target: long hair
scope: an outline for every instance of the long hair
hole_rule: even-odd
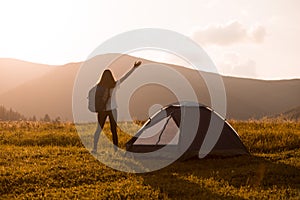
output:
[[[107,88],[114,88],[116,84],[116,82],[110,70],[108,69],[106,69],[103,73],[100,80],[98,84]]]

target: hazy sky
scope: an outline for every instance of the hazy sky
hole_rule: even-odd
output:
[[[136,28],[161,28],[173,30],[190,37],[201,45],[215,62],[220,72],[229,75],[269,79],[290,78],[300,78],[300,11],[300,0],[226,0],[199,0],[191,1],[128,0],[121,1],[81,0],[53,0],[49,1],[31,0],[14,0],[4,1],[0,0],[0,57],[7,57],[48,64],[61,64],[85,60],[94,48],[110,37]],[[164,61],[170,61],[167,56],[154,56]]]

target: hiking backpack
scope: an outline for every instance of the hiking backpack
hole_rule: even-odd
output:
[[[104,110],[106,106],[106,104],[109,98],[109,89],[99,85],[96,85],[92,88],[91,88],[88,94],[88,109],[92,112],[99,112]]]

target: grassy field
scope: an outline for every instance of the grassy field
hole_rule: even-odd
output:
[[[249,121],[245,122],[231,121],[232,126],[238,131],[244,143],[253,155],[240,157],[193,160],[182,162],[177,162],[161,170],[144,174],[133,174],[117,171],[106,166],[95,159],[83,146],[76,132],[74,125],[67,123],[59,124],[35,122],[0,122],[0,199],[14,198],[19,199],[65,199],[69,198],[82,199],[300,199],[300,122],[295,122],[280,120],[264,120],[262,121]],[[127,138],[121,137],[120,142],[123,148]],[[108,133],[108,125],[104,131]]]

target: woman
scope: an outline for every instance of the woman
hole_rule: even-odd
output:
[[[117,106],[115,101],[116,100],[111,98],[114,88],[118,87],[122,82],[126,80],[129,76],[137,67],[141,65],[141,61],[136,61],[134,64],[133,68],[123,76],[120,80],[116,81],[115,80],[110,70],[106,69],[103,73],[100,81],[98,84],[103,87],[107,89],[108,93],[108,99],[106,105],[104,106],[104,110],[98,112],[97,118],[98,120],[98,125],[96,130],[94,134],[94,144],[93,148],[91,152],[93,153],[97,153],[97,147],[99,138],[101,131],[103,128],[107,117],[109,117],[111,132],[112,132],[114,148],[115,152],[117,149],[118,144],[117,125],[117,112],[116,110]]]

